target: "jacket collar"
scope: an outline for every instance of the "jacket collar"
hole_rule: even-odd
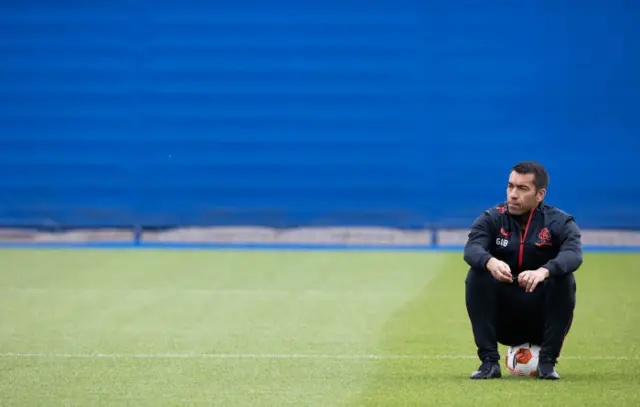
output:
[[[538,205],[538,206],[533,209],[534,214],[539,213],[544,211],[547,205],[544,201],[541,201]],[[508,207],[508,203],[506,200],[504,204],[506,209],[506,213],[515,218],[519,220],[520,216],[525,216],[523,215],[512,215],[509,211]],[[530,214],[528,213],[525,215],[527,216]]]

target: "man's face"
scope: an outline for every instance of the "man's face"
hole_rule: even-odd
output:
[[[509,178],[507,193],[507,197],[509,212],[515,215],[521,215],[526,213],[535,208],[543,199],[546,191],[543,189],[536,192],[535,183],[534,184],[535,174],[520,174],[514,171],[512,171]]]

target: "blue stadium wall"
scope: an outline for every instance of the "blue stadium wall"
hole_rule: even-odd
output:
[[[548,201],[574,214],[584,228],[640,228],[640,185],[638,174],[640,143],[639,105],[640,83],[640,2],[628,0],[571,1],[329,0],[245,1],[165,0],[26,0],[0,3],[0,225],[74,227],[100,226],[259,225],[282,227],[301,225],[380,225],[406,228],[467,227],[482,210],[503,199],[509,169],[518,160],[535,159],[546,165],[552,175]]]

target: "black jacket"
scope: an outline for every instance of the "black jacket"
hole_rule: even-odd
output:
[[[505,202],[487,210],[473,222],[464,251],[464,259],[473,269],[486,270],[486,264],[492,256],[509,264],[513,276],[525,270],[533,270],[543,267],[548,268],[551,277],[576,271],[582,263],[582,254],[581,233],[572,216],[552,206],[542,203],[532,211],[526,228],[522,230],[519,220],[509,213]]]

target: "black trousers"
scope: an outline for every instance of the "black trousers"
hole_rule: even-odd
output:
[[[470,269],[466,279],[466,305],[471,323],[478,356],[483,361],[498,361],[500,357],[497,349],[498,343],[508,346],[520,345],[528,342],[541,346],[540,355],[540,363],[548,362],[555,364],[559,356],[564,340],[570,329],[576,302],[576,285],[573,273],[548,278],[538,285],[532,293],[528,293],[516,283],[510,284],[497,281],[488,271]]]

